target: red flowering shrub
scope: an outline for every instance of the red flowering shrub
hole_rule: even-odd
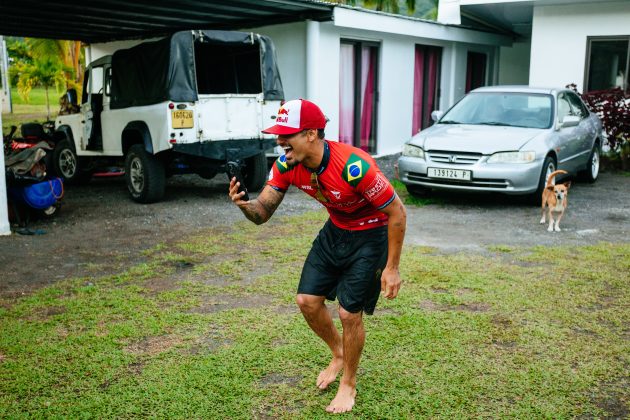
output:
[[[608,90],[593,91],[581,94],[577,91],[575,83],[567,86],[580,95],[591,111],[596,113],[601,119],[606,136],[606,143],[612,152],[618,155],[621,160],[623,170],[630,170],[629,162],[630,156],[630,93],[617,88]]]

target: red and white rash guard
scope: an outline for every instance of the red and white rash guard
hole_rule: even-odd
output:
[[[350,230],[364,230],[387,225],[387,215],[379,211],[395,200],[395,192],[388,179],[384,176],[371,156],[360,149],[341,143],[325,140],[324,156],[320,167],[314,172],[302,165],[288,166],[284,154],[278,158],[271,169],[267,184],[276,190],[284,192],[293,185],[319,201],[327,208],[332,222],[339,228]]]

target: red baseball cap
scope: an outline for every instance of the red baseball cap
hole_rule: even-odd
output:
[[[327,120],[319,107],[312,102],[302,99],[287,101],[280,108],[276,120],[276,124],[262,131],[263,133],[281,135],[289,135],[294,134],[306,129],[322,129],[325,127]]]

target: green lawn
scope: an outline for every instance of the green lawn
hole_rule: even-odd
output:
[[[323,409],[336,393],[337,383],[324,393],[315,388],[315,378],[329,357],[322,343],[309,330],[293,302],[302,263],[313,238],[326,217],[323,211],[300,217],[276,218],[260,228],[244,221],[232,228],[209,229],[175,244],[158,244],[145,254],[145,262],[115,275],[67,279],[23,298],[0,301],[0,418],[45,417],[269,418],[327,418]],[[602,243],[586,247],[538,247],[525,249],[502,246],[488,248],[486,253],[445,254],[427,247],[406,247],[402,261],[403,288],[398,299],[380,302],[375,315],[366,319],[367,341],[361,365],[356,409],[347,418],[519,418],[626,417],[630,412],[630,287],[630,244]]]
[[[45,95],[45,90],[42,88],[35,88],[31,91],[28,104],[19,96],[14,86],[11,90],[13,109],[13,113],[2,113],[2,129],[4,134],[7,134],[12,124],[18,126],[25,122],[45,122],[47,114]],[[55,117],[59,109],[58,101],[62,93],[57,93],[55,89],[49,89],[51,118]]]

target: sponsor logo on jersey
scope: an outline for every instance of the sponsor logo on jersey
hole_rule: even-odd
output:
[[[343,170],[342,174],[342,178],[352,186],[355,187],[359,184],[367,172],[370,167],[369,163],[360,157],[353,153],[349,158]]]
[[[366,223],[370,224],[379,222],[379,219],[377,218],[373,219],[370,219],[366,221],[368,222],[364,221],[360,222],[359,225],[362,226],[366,224]]]
[[[384,191],[386,190],[387,184],[387,180],[380,174],[378,174],[370,185],[369,185],[364,194],[369,200],[373,200],[378,196]]]

